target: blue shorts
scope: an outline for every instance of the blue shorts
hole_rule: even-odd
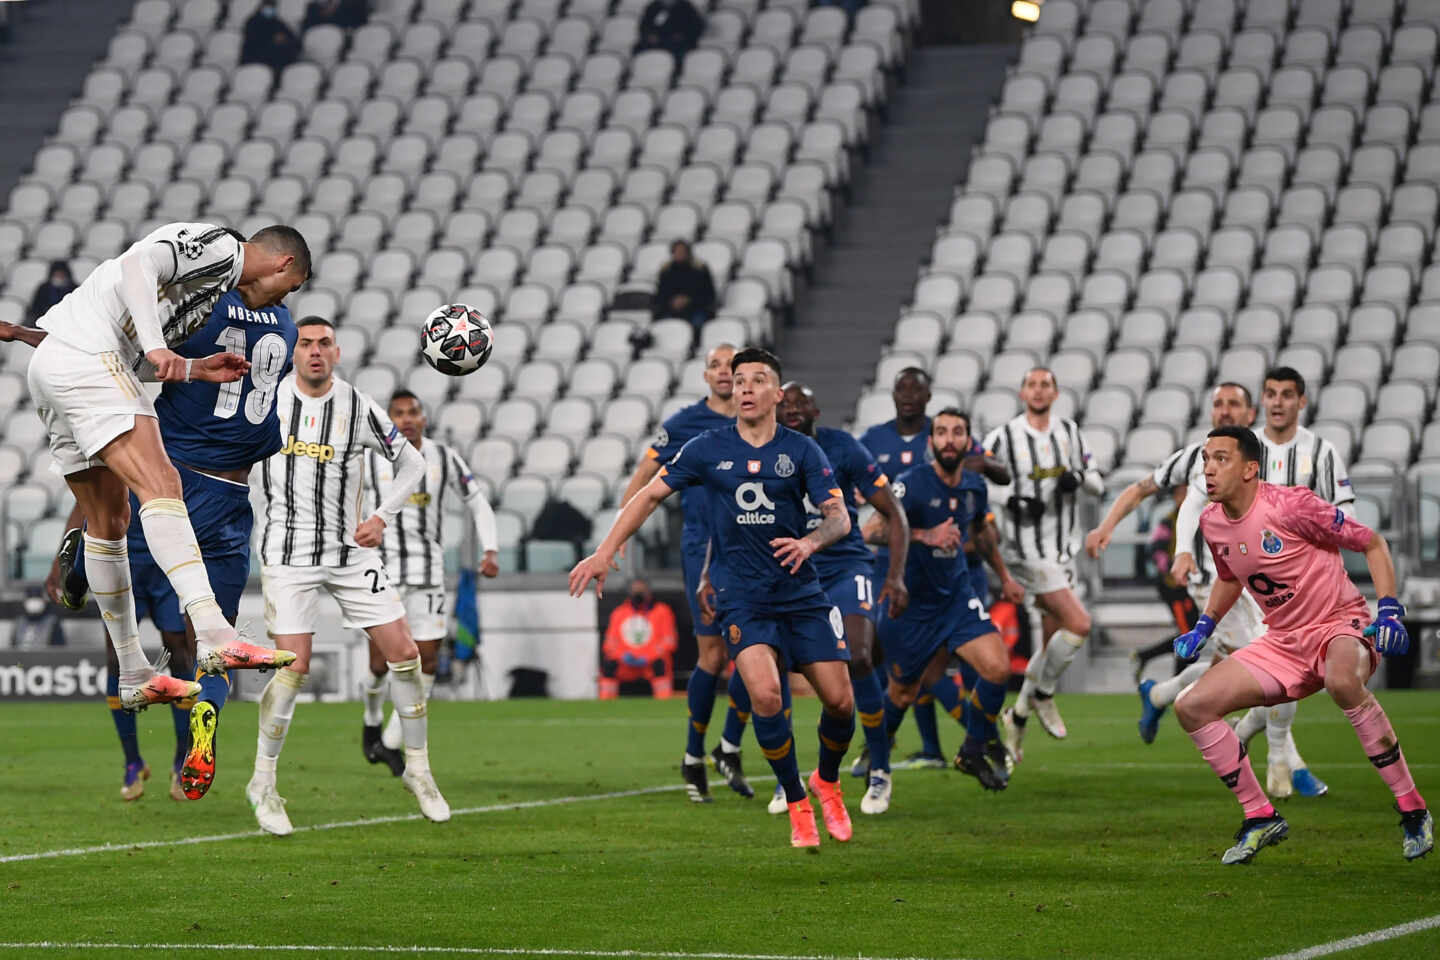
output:
[[[177,466],[182,482],[182,494],[216,600],[227,619],[235,620],[250,570],[250,539],[253,523],[248,487],[211,477]],[[185,632],[182,611],[168,578],[155,562],[145,541],[139,514],[139,503],[132,493],[130,497],[131,521],[127,536],[133,589],[138,620],[149,618],[160,631]],[[77,560],[77,568],[83,570],[83,548]]]
[[[937,652],[945,648],[953,653],[975,638],[997,631],[981,604],[965,590],[953,595],[952,602],[942,607],[912,604],[899,618],[881,617],[876,633],[885,651],[888,675],[899,684],[910,684],[919,679]]]
[[[694,633],[698,636],[717,636],[721,633],[717,617],[717,622],[704,623],[697,598],[697,591],[699,586],[701,573],[704,568],[705,552],[703,543],[698,552],[688,546],[682,546],[682,567],[687,598],[691,610]],[[715,573],[712,560],[712,574]]]
[[[837,607],[816,606],[786,612],[758,611],[745,608],[726,611],[721,619],[729,657],[733,661],[741,650],[754,645],[766,645],[778,651],[785,669],[790,670],[815,662],[838,661],[849,662],[850,656],[844,633],[843,619]]]
[[[851,566],[843,566],[821,577],[821,586],[829,601],[839,609],[842,616],[860,615],[874,621],[877,613],[873,592],[872,567],[867,563],[861,562]]]
[[[969,565],[967,569],[972,593],[981,602],[982,606],[989,608],[989,579],[982,559],[973,554],[967,554],[966,558]]]

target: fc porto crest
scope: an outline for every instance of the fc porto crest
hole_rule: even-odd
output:
[[[957,497],[949,497],[949,510],[953,512],[957,510],[959,505],[959,501]]]
[[[776,460],[775,471],[777,476],[781,478],[787,478],[793,475],[795,471],[795,466],[792,460],[786,454],[781,453]]]
[[[901,451],[900,456],[901,463],[907,465],[911,463],[913,459],[913,452],[908,450]]]
[[[1284,544],[1280,537],[1272,531],[1265,528],[1262,532],[1261,549],[1265,554],[1273,556],[1278,554],[1283,550]]]
[[[762,465],[760,460],[747,460],[747,471],[751,474],[757,474],[760,472]]]

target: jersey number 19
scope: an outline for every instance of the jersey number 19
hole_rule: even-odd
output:
[[[270,412],[286,360],[287,346],[285,338],[278,333],[266,333],[255,343],[249,373],[252,389],[245,401],[245,415],[252,424],[261,424]],[[243,382],[238,380],[221,385],[214,410],[216,419],[230,419],[239,409]],[[217,345],[232,353],[245,357],[247,336],[244,327],[226,327],[217,339]]]

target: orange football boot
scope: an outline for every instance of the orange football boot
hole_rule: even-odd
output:
[[[822,812],[827,831],[832,838],[842,842],[850,840],[853,832],[849,815],[845,805],[839,782],[828,782],[821,779],[816,769],[811,775],[808,782],[809,788],[820,799]]]

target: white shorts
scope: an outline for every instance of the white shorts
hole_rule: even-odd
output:
[[[1002,557],[1013,578],[1025,589],[1028,600],[1033,604],[1039,595],[1076,587],[1073,561],[1062,563],[1058,561],[1039,558],[1022,558],[1008,552],[1002,552]]]
[[[342,622],[346,628],[361,629],[387,624],[403,618],[406,611],[397,591],[391,584],[377,552],[361,550],[358,563],[343,567],[262,566],[262,583],[267,631],[271,635],[313,634],[321,620],[320,602],[324,593],[333,597],[340,607]]]
[[[397,585],[413,640],[419,641],[436,641],[445,639],[448,632],[448,597],[444,586],[417,586]]]
[[[46,337],[32,355],[27,373],[28,387],[38,415],[49,433],[49,446],[57,470],[64,476],[104,463],[95,455],[109,443],[134,428],[136,416],[156,417],[151,398],[134,372],[116,352],[88,353],[51,336]]]
[[[1248,645],[1266,632],[1262,611],[1249,593],[1242,590],[1241,595],[1231,609],[1217,624],[1213,636],[1218,648],[1228,655]],[[1214,583],[1202,585],[1189,586],[1189,592],[1199,611],[1203,613]]]

